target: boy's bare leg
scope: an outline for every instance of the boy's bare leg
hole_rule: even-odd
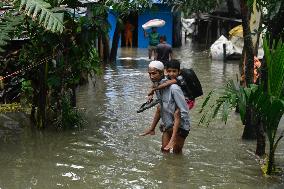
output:
[[[160,105],[158,105],[156,110],[155,113],[151,126],[145,130],[141,135],[140,133],[140,136],[153,135],[155,135],[155,129],[160,119]]]
[[[163,131],[162,138],[162,142],[161,151],[164,153],[169,153],[170,151],[170,149],[166,150],[165,149],[165,148],[168,144],[170,140],[171,136],[171,134],[168,130],[168,133],[166,130],[164,133]]]
[[[185,138],[184,138],[179,135],[177,135],[175,141],[173,148],[173,153],[176,154],[180,154],[182,153],[183,145],[184,147]]]
[[[168,150],[169,150],[174,147],[176,140],[178,129],[179,129],[181,120],[180,110],[179,108],[175,111],[174,116],[174,122],[172,135],[169,142],[165,148],[163,149]]]

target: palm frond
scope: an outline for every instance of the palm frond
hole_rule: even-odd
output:
[[[237,107],[238,106],[241,118],[244,123],[244,119],[246,112],[246,106],[250,103],[251,103],[250,99],[251,99],[257,89],[258,89],[256,85],[254,86],[250,86],[250,88],[244,88],[239,85],[240,84],[235,81],[231,80],[229,80],[224,88],[218,90],[218,91],[222,90],[221,94],[215,94],[216,96],[213,95],[213,91],[210,92],[203,103],[202,108],[200,112],[201,113],[203,112],[202,118],[199,122],[199,124],[204,123],[208,125],[210,121],[214,119],[219,115],[221,116],[221,120],[225,122],[225,124],[226,124],[230,113],[232,109]]]
[[[208,95],[204,101],[202,105],[201,110],[199,112],[200,114],[203,110],[204,112],[204,108],[207,104],[214,92],[214,90],[210,91]]]
[[[264,49],[266,60],[268,71],[268,93],[273,96],[280,97],[282,94],[284,86],[284,44],[280,40],[276,45],[273,41],[272,47],[273,51],[271,51],[269,47],[269,43],[267,39],[264,39]]]
[[[52,12],[51,8],[52,8],[50,4],[42,0],[21,0],[20,5],[20,10],[22,11],[27,15],[31,17],[35,20],[45,28],[53,32],[58,32],[62,33],[64,29],[63,20],[64,13],[58,13]]]

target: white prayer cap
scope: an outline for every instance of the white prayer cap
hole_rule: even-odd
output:
[[[163,69],[164,71],[164,66],[162,62],[158,61],[151,61],[149,65],[149,67],[155,68],[162,71]]]

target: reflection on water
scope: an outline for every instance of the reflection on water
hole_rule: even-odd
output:
[[[119,53],[119,59],[117,63],[106,67],[104,75],[96,78],[96,86],[91,83],[78,89],[78,104],[81,108],[85,108],[89,124],[82,131],[69,131],[60,133],[48,132],[33,132],[28,129],[24,129],[14,134],[14,139],[3,141],[0,145],[0,165],[1,169],[0,178],[0,188],[48,188],[72,188],[76,189],[97,188],[198,188],[202,189],[215,188],[239,188],[243,189],[260,188],[280,188],[284,186],[281,178],[267,178],[263,177],[254,154],[255,142],[247,142],[240,139],[243,127],[240,122],[238,115],[232,114],[227,125],[216,121],[209,127],[198,127],[197,124],[200,117],[198,110],[204,97],[198,98],[196,107],[190,112],[192,122],[192,129],[186,141],[183,155],[177,156],[172,154],[164,155],[160,152],[160,143],[161,133],[157,131],[155,136],[141,137],[137,135],[150,125],[154,110],[154,108],[139,114],[136,113],[137,108],[143,103],[150,84],[147,73],[147,50],[124,48]],[[200,78],[205,94],[212,89],[221,86],[228,79],[234,77],[238,70],[238,62],[212,62],[208,56],[208,51],[199,51],[189,46],[174,50],[175,57],[181,60],[183,67],[192,67]],[[284,148],[282,142],[276,155],[277,163],[284,165]]]

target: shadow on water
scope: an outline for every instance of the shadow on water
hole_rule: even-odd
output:
[[[28,129],[22,129],[13,140],[1,141],[0,148],[0,188],[77,188],[198,188],[202,189],[215,188],[238,188],[245,189],[258,188],[262,189],[271,188],[283,188],[283,178],[266,178],[262,176],[260,168],[254,155],[255,143],[240,140],[243,128],[238,115],[232,114],[227,125],[217,121],[208,127],[197,126],[200,116],[198,112],[204,97],[197,99],[197,105],[190,113],[192,125],[192,129],[186,141],[183,155],[177,156],[172,154],[164,155],[160,152],[160,143],[161,133],[157,130],[155,136],[141,137],[137,135],[149,126],[154,112],[154,108],[139,114],[135,112],[145,100],[145,96],[151,83],[148,78],[147,71],[147,49],[137,49],[125,48],[120,50],[117,64],[107,66],[103,75],[96,78],[97,81],[95,87],[91,82],[87,85],[78,87],[78,105],[86,110],[88,124],[82,131],[71,131],[58,133],[50,132],[32,132]],[[200,78],[205,94],[214,88],[222,86],[226,80],[234,77],[238,70],[238,62],[227,62],[211,61],[208,52],[189,46],[174,50],[174,56],[182,61],[182,67],[192,67]],[[284,165],[283,157],[284,149],[282,142],[276,155],[277,163]]]

